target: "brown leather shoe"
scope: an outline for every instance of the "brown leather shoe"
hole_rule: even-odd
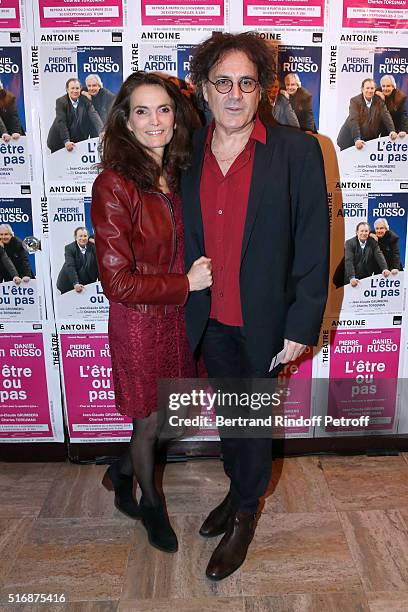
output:
[[[220,580],[225,578],[237,570],[245,560],[248,548],[254,536],[256,516],[255,514],[243,512],[236,512],[233,516],[229,523],[228,530],[223,537],[214,551],[208,564],[206,571],[206,576],[212,580]]]
[[[211,511],[203,523],[198,533],[204,537],[214,537],[220,535],[226,531],[228,526],[228,520],[232,513],[232,506],[229,492],[222,502],[215,508]]]

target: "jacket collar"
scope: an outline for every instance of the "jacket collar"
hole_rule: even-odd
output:
[[[274,128],[266,125],[266,138],[256,138],[255,154],[253,166],[246,219],[244,229],[241,256],[241,263],[245,255],[256,218],[265,182],[270,176],[271,161],[276,148],[276,138]],[[188,194],[193,197],[188,204],[192,208],[193,216],[195,220],[196,237],[199,243],[201,252],[204,253],[204,239],[200,197],[200,184],[205,147],[210,127],[205,127],[195,132],[192,162],[192,167],[189,175]]]

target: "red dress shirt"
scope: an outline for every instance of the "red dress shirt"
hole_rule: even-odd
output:
[[[213,281],[210,317],[226,325],[243,326],[239,281],[242,243],[248,203],[256,141],[266,144],[266,129],[257,115],[252,133],[245,148],[234,161],[224,177],[216,159],[211,150],[211,143],[215,126],[214,121],[208,131],[205,147],[203,168],[200,186],[200,195],[204,234],[205,253],[212,261]]]

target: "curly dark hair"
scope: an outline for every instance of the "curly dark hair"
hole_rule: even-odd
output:
[[[112,169],[133,181],[142,189],[153,189],[158,188],[160,176],[164,174],[169,185],[173,189],[177,189],[181,170],[187,168],[190,160],[192,124],[192,112],[189,102],[176,86],[163,74],[138,71],[129,76],[122,85],[113,103],[106,122],[102,139],[99,146],[101,161],[98,167],[102,169]],[[136,88],[143,85],[158,85],[166,91],[172,101],[177,126],[172,139],[165,148],[162,169],[129,129],[127,125],[130,113],[130,99],[133,92]]]
[[[210,69],[222,60],[225,54],[231,51],[240,51],[246,54],[249,59],[256,65],[258,73],[258,79],[263,95],[274,80],[276,76],[276,57],[272,47],[264,40],[260,38],[256,32],[245,32],[237,34],[218,32],[214,32],[211,37],[197,46],[193,58],[190,63],[190,72],[191,80],[196,87],[198,96],[203,100],[202,89],[203,84],[208,81]]]

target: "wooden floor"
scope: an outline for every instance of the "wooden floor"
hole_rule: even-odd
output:
[[[149,547],[142,524],[123,517],[112,505],[113,496],[99,485],[106,466],[61,464],[0,464],[0,550],[1,610],[97,612],[129,611],[214,612],[358,612],[406,612],[408,608],[408,454],[392,457],[302,457],[275,461],[273,482],[245,564],[232,576],[219,583],[208,582],[204,574],[209,557],[218,540],[204,540],[197,533],[201,522],[209,510],[224,497],[226,482],[220,461],[196,461],[168,465],[165,472],[164,485],[169,513],[179,538],[179,552],[172,556]],[[65,593],[68,603],[54,606],[6,605],[8,593]]]

